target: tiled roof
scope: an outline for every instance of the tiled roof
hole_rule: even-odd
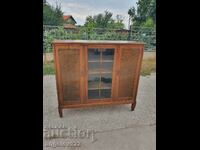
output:
[[[73,15],[64,15],[63,18],[64,20],[68,20],[70,17],[73,21],[74,19],[75,24],[76,23],[75,19],[71,16]]]
[[[65,20],[69,19],[69,18],[73,16],[70,15],[64,15],[63,18]]]

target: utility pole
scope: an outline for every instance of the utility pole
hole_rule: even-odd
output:
[[[131,37],[131,28],[130,21],[131,17],[129,15],[128,29],[129,27],[128,31],[129,29],[129,32],[127,40],[130,41]]]

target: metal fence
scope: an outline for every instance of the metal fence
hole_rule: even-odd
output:
[[[155,28],[143,27],[134,27],[133,26],[131,30],[121,29],[112,29],[98,28],[94,28],[78,27],[74,29],[64,29],[63,26],[43,26],[43,52],[51,52],[52,50],[51,44],[52,40],[56,39],[60,39],[81,40],[120,40],[139,41],[145,43],[145,50],[148,51],[156,50],[156,30]]]

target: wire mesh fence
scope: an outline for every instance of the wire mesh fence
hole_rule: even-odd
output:
[[[43,51],[44,53],[48,52],[52,52],[51,42],[55,39],[65,40],[69,39],[70,40],[123,40],[136,41],[140,41],[145,43],[145,51],[151,51],[156,49],[156,30],[154,26],[154,28],[146,27],[132,27],[131,30],[121,29],[114,29],[98,28],[94,28],[78,27],[71,29],[66,29],[65,30],[63,26],[45,26],[47,25],[43,26]]]

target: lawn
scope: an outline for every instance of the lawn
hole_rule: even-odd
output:
[[[45,64],[43,64],[43,75],[48,75],[55,74],[54,69],[54,62],[52,61],[53,62],[49,62]]]
[[[149,59],[144,59],[142,63],[141,74],[142,76],[146,76],[152,74],[150,73],[156,72],[156,60],[153,58],[147,58]],[[52,61],[50,62],[49,62],[45,64],[43,64],[43,75],[48,75],[55,74],[54,69],[54,62]]]
[[[146,58],[148,59],[144,59],[142,62],[141,75],[143,76],[150,75],[152,73],[156,72],[156,59],[152,58]]]

